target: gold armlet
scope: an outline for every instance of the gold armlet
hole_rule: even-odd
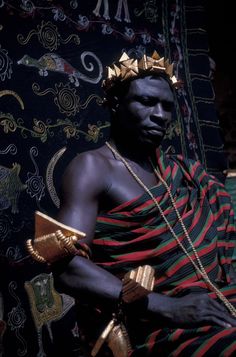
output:
[[[29,239],[26,242],[26,247],[29,253],[33,259],[41,263],[46,263],[50,264],[55,262],[63,258],[68,256],[79,255],[89,259],[90,255],[90,251],[88,246],[84,243],[80,243],[79,240],[85,237],[84,233],[74,229],[59,222],[55,220],[50,217],[45,215],[40,212],[36,212],[35,217],[35,240]],[[74,245],[76,244],[78,248]]]

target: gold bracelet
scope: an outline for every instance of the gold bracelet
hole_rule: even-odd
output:
[[[130,303],[140,299],[144,297],[150,293],[153,289],[154,285],[154,269],[148,265],[144,265],[130,271],[130,272],[126,273],[123,279],[122,291],[121,296],[122,301],[126,303]]]

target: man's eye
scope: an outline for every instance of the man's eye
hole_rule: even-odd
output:
[[[143,105],[147,105],[150,106],[155,105],[155,101],[150,98],[143,97],[139,100]]]

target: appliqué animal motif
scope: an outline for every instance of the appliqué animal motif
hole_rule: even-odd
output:
[[[6,209],[10,207],[11,205],[11,212],[14,213],[18,213],[18,201],[21,191],[25,190],[27,186],[20,181],[19,175],[21,167],[18,163],[14,163],[12,168],[11,169],[0,165],[0,210]]]
[[[26,54],[16,63],[31,67],[37,67],[41,76],[47,76],[49,71],[52,71],[65,74],[69,76],[69,80],[77,86],[79,86],[79,79],[83,80],[83,81],[91,83],[96,84],[100,81],[102,77],[102,73],[103,69],[102,64],[98,57],[94,53],[86,51],[81,54],[81,61],[85,69],[89,72],[94,71],[94,64],[90,62],[87,66],[85,63],[85,57],[91,57],[97,66],[98,72],[95,77],[91,77],[84,74],[79,71],[75,68],[69,63],[58,55],[54,53],[47,53],[38,59],[35,59]]]
[[[116,20],[121,22],[122,21],[121,17],[122,7],[124,7],[124,15],[125,13],[124,21],[128,23],[131,22],[129,12],[127,0],[118,0],[117,9],[115,17]],[[109,1],[107,0],[98,0],[95,8],[92,12],[96,15],[94,16],[102,16],[100,15],[100,11],[103,1],[104,7],[103,17],[105,20],[109,20],[110,19],[109,8]]]

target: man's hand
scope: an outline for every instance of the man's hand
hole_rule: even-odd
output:
[[[216,301],[211,298],[206,294],[191,294],[178,298],[163,296],[153,293],[155,294],[150,294],[149,311],[156,312],[161,319],[164,325],[170,327],[191,328],[208,325],[217,325],[225,328],[236,327],[236,319],[230,314],[226,308]],[[157,307],[157,302],[162,306]]]

